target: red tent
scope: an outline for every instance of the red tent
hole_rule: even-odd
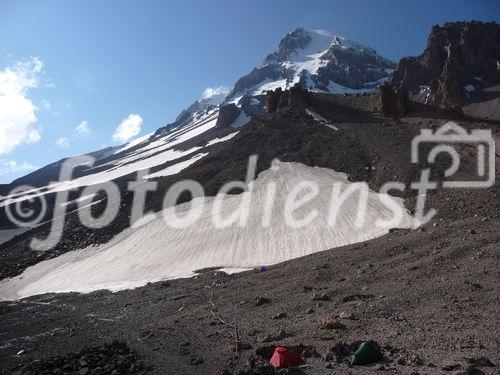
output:
[[[284,347],[277,347],[274,352],[269,362],[273,367],[278,368],[284,368],[297,366],[303,364],[304,362],[300,355],[291,351]]]

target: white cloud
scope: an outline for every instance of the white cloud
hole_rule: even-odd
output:
[[[14,173],[23,172],[30,172],[39,168],[27,162],[25,162],[19,163],[13,160],[10,160],[0,159],[0,176]]]
[[[125,142],[134,137],[140,133],[142,124],[143,124],[143,120],[140,115],[131,113],[127,118],[123,119],[116,129],[113,135],[113,140],[119,142]]]
[[[223,86],[219,86],[217,87],[209,87],[205,89],[202,95],[202,99],[206,99],[211,98],[217,96],[225,96],[229,93],[230,89],[227,87]]]
[[[57,146],[61,148],[68,148],[69,146],[69,142],[67,138],[66,137],[62,137],[58,139],[57,139],[55,143],[56,145]]]
[[[36,88],[38,84],[38,80],[43,68],[42,62],[38,58],[34,57],[27,60],[19,62],[10,67],[0,70],[0,155],[10,153],[15,147],[24,142],[31,143],[39,141],[41,137],[39,128],[37,125],[36,107],[27,95],[27,91],[32,88]]]
[[[87,121],[82,121],[79,125],[75,127],[75,130],[78,136],[85,136],[90,134],[91,132],[90,127]]]

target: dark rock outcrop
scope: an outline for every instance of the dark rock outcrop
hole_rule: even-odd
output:
[[[279,104],[280,103],[283,91],[279,88],[275,90],[267,92],[266,103],[266,113],[273,113],[277,111]]]
[[[239,108],[233,103],[231,103],[220,107],[219,113],[216,125],[216,129],[223,129],[229,127],[236,119],[239,116],[240,112]]]
[[[442,108],[453,110],[460,110],[469,100],[470,92],[485,86],[500,83],[500,71],[498,67],[500,59],[500,25],[494,22],[485,23],[473,21],[471,22],[455,22],[433,27],[429,36],[426,49],[420,56],[403,58],[389,79],[390,83],[408,90],[422,102]]]
[[[282,110],[303,111],[311,99],[311,95],[309,91],[305,89],[299,84],[296,84],[289,90],[284,91],[280,88],[273,91],[268,91],[266,101],[266,113],[273,113]]]
[[[309,91],[303,88],[300,84],[296,84],[289,90],[288,107],[294,109],[299,110],[303,110],[311,100]]]
[[[408,94],[405,89],[390,85],[390,84],[385,83],[380,86],[379,95],[379,102],[378,111],[385,117],[398,118],[404,115],[409,112],[409,101]]]

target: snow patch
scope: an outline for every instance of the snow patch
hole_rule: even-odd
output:
[[[273,91],[278,88],[286,89],[288,87],[287,84],[287,79],[282,79],[276,80],[274,81],[268,78],[265,79],[265,80],[260,83],[257,87],[250,92],[251,95],[259,95],[264,94],[268,91]]]
[[[330,81],[327,87],[328,91],[328,92],[336,94],[351,93],[361,93],[366,92],[371,90],[363,89],[352,89],[341,85],[333,81]]]
[[[209,154],[207,153],[199,153],[191,158],[186,160],[170,166],[157,172],[150,174],[144,177],[144,178],[148,179],[152,178],[168,176],[173,175],[178,173],[189,166]]]
[[[235,132],[230,134],[224,137],[220,138],[216,138],[208,142],[207,145],[208,146],[222,142],[224,142],[231,139],[239,133],[238,131]]]
[[[149,133],[145,135],[137,138],[131,141],[124,146],[115,151],[114,154],[117,154],[131,148],[136,146],[143,142],[147,141],[154,133]]]
[[[91,200],[92,199],[95,197],[95,194],[88,194],[90,195],[85,195],[78,198],[72,201],[69,201],[62,204],[62,206],[66,206],[70,205],[74,203],[78,203]]]

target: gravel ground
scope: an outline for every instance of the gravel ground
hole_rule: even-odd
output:
[[[97,346],[117,340],[127,342],[156,374],[214,374],[221,369],[244,369],[255,355],[257,349],[270,345],[310,346],[318,356],[307,359],[306,373],[372,373],[383,367],[393,373],[443,374],[441,367],[449,365],[466,366],[466,358],[485,357],[498,365],[497,275],[500,238],[499,221],[477,217],[455,222],[437,221],[438,225],[415,231],[397,231],[372,241],[324,252],[271,267],[266,272],[254,271],[231,275],[209,271],[195,278],[152,284],[142,288],[115,293],[99,292],[88,294],[45,295],[1,304],[2,320],[0,359],[5,373],[19,369],[35,360]],[[350,369],[343,363],[338,364],[329,354],[335,345],[373,339],[386,349],[386,363],[368,367]],[[236,340],[233,328],[221,323],[213,314],[236,326],[242,345],[237,358],[232,361]],[[324,328],[324,319],[338,319],[345,327],[333,330]],[[497,368],[482,367],[484,373],[496,373]],[[342,313],[352,319],[340,319]]]

